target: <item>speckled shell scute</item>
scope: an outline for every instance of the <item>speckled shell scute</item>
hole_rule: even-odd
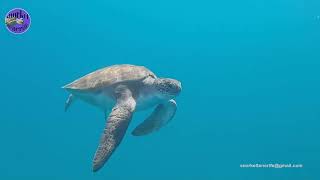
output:
[[[68,89],[81,90],[93,90],[97,89],[111,86],[117,83],[125,82],[130,81],[141,81],[147,77],[150,76],[156,78],[155,74],[146,68],[142,66],[138,66],[126,64],[122,65],[115,65],[100,69],[86,75],[82,77],[63,87],[64,88]]]

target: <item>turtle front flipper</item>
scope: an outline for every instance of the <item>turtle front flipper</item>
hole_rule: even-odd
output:
[[[109,115],[106,126],[101,137],[99,145],[94,157],[93,164],[93,171],[95,172],[102,168],[103,166],[121,142],[124,136],[130,122],[132,118],[133,110],[134,112],[136,106],[136,102],[132,95],[131,91],[124,86],[120,86],[116,89],[116,93],[117,102]]]
[[[174,116],[177,108],[176,102],[172,99],[167,102],[163,104],[158,105],[151,115],[143,122],[139,125],[133,130],[132,135],[137,136],[141,136],[146,135],[158,130],[162,127],[166,125]]]

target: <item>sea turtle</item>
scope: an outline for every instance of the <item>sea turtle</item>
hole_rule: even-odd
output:
[[[17,18],[16,20],[17,24],[21,24],[19,25],[23,24],[24,21],[23,18]]]
[[[13,17],[11,18],[5,18],[5,24],[8,26],[12,26],[16,24],[17,24],[17,20],[16,22],[17,18]]]
[[[157,106],[152,114],[144,121],[133,130],[132,135],[137,136],[146,135],[159,129],[165,125],[172,119],[175,114],[177,105],[174,99],[181,92],[181,83],[175,79],[163,78],[157,78],[155,74],[143,66],[138,66],[125,64],[121,65],[115,65],[100,69],[82,77],[63,87],[67,90],[70,94],[65,104],[65,111],[76,98],[84,101],[101,109],[106,114],[111,111],[107,119],[106,126],[101,137],[99,145],[93,160],[93,172],[98,171],[110,157],[120,143],[124,136],[134,112]]]

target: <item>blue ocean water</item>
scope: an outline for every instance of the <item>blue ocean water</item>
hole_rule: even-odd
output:
[[[234,0],[218,1],[200,0],[196,1],[168,0],[157,1],[137,0],[51,1],[30,0],[24,1],[8,1],[0,0],[0,13],[3,17],[11,9],[17,7],[25,8],[31,14],[32,22],[29,31],[22,35],[15,35],[8,32],[4,24],[0,28],[0,75],[1,79],[0,122],[0,180],[30,179],[35,180],[102,180],[106,179],[123,180],[133,179],[144,180],[182,179],[187,180],[260,180],[283,179],[298,180],[319,179],[320,145],[319,141],[320,115],[320,1],[314,0],[260,0],[238,1]],[[77,101],[68,113],[64,113],[64,103],[68,95],[61,86],[94,70],[111,65],[125,63],[147,66],[159,76],[180,79],[184,90],[177,99],[178,107],[177,114],[170,124],[156,133],[143,137],[134,137],[129,132],[152,111],[136,113],[123,142],[102,170],[97,173],[91,171],[92,160],[104,125],[104,114],[92,106]],[[240,164],[251,163],[303,164],[304,168],[240,168]]]

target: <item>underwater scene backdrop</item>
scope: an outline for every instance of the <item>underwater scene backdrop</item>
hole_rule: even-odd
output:
[[[223,1],[203,0],[194,1],[188,0],[119,0],[67,1],[63,0],[45,1],[36,0],[14,1],[0,0],[0,13],[3,17],[3,23],[0,27],[0,65],[1,93],[0,106],[0,180],[105,180],[161,180],[165,179],[186,180],[262,180],[281,179],[300,180],[319,179],[320,147],[320,10],[320,0],[250,0],[246,1],[228,0]],[[177,99],[178,107],[177,114],[168,126],[148,136],[134,137],[130,133],[152,110],[136,113],[123,142],[105,166],[97,174],[91,171],[92,159],[105,123],[103,112],[78,100],[65,114],[64,103],[68,95],[61,87],[73,80],[102,67],[125,63],[146,66],[160,77],[171,77],[182,81],[183,91]],[[32,21],[29,31],[21,35],[16,35],[7,31],[4,22],[5,14],[17,6],[29,11]],[[240,168],[240,164],[251,163],[303,164],[303,168]]]

